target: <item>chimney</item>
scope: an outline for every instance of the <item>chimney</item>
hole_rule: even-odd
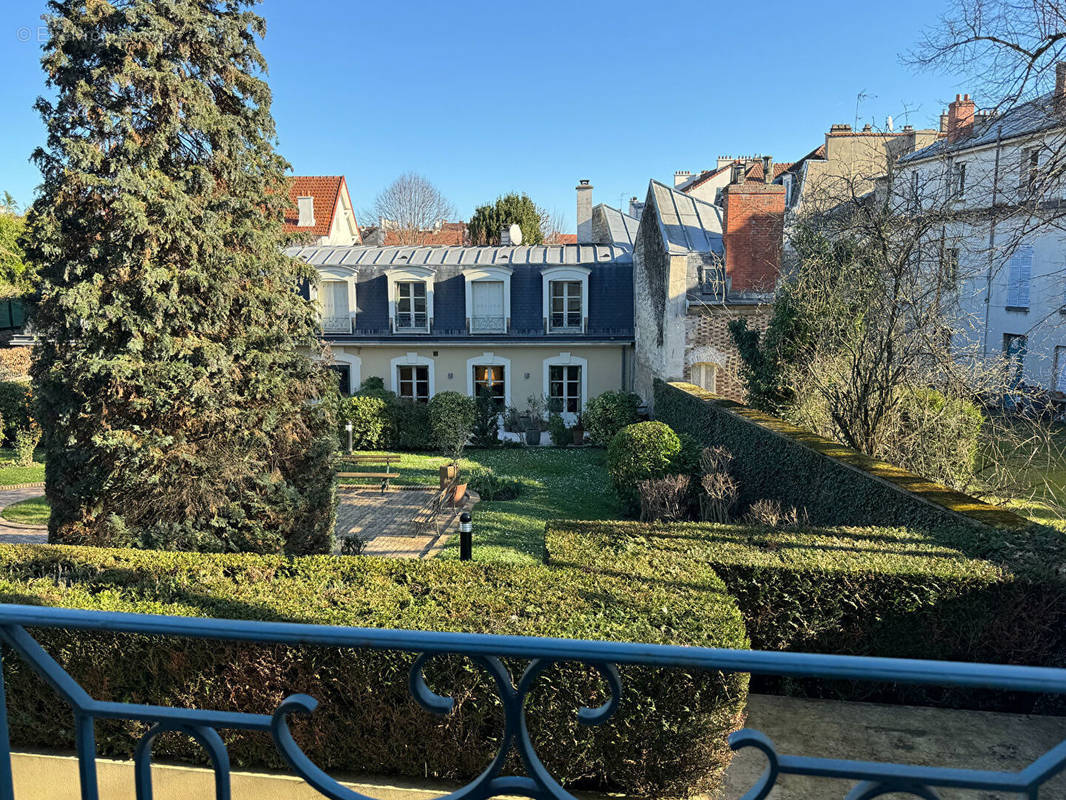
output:
[[[592,224],[592,193],[593,187],[588,179],[581,179],[576,189],[577,195],[577,243],[592,243],[593,239]]]
[[[763,156],[762,161],[764,177],[764,184],[770,184],[773,182],[773,162],[771,156]]]
[[[742,183],[728,185],[724,191],[724,215],[723,238],[727,284],[733,294],[765,294],[774,291],[780,272],[782,255],[786,190],[784,186],[771,184]]]
[[[314,208],[314,198],[309,196],[297,197],[298,215],[297,227],[311,227],[315,225]]]
[[[1061,61],[1056,63],[1055,73],[1056,77],[1055,91],[1054,96],[1058,102],[1066,98],[1066,62]]]
[[[975,113],[975,104],[968,94],[963,95],[957,95],[955,100],[949,106],[947,117],[947,137],[949,144],[954,143],[969,136],[972,131]]]
[[[689,180],[692,174],[691,171],[686,171],[680,170],[674,172],[674,189],[678,188]]]
[[[739,163],[733,163],[731,171],[730,184],[741,184],[744,182],[745,164],[737,162]]]

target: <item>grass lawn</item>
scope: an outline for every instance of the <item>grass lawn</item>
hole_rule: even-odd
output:
[[[468,471],[479,466],[493,470],[497,475],[514,477],[522,483],[522,492],[515,500],[478,503],[474,510],[474,559],[516,563],[527,563],[543,559],[545,521],[555,518],[582,519],[613,519],[621,517],[620,509],[611,489],[606,470],[606,452],[596,448],[567,449],[543,448],[467,450],[460,469]],[[437,454],[402,453],[395,485],[438,485],[438,468],[448,460]],[[453,536],[441,557],[458,558],[458,537]]]
[[[35,454],[35,460],[32,466],[22,467],[15,465],[14,460],[15,454],[12,448],[0,448],[0,488],[19,484],[40,482],[44,480],[44,453],[39,449]]]
[[[1066,509],[1066,459],[1062,458],[1066,450],[1066,424],[1060,425],[1054,436],[1054,441],[1051,445],[1052,452],[1047,459],[1039,458],[1035,461],[1056,462],[1043,468],[1032,482],[1039,487],[1033,498],[1025,500],[1017,500],[1004,503],[1006,507],[1044,524],[1052,526],[1066,532],[1066,521],[1063,517],[1063,509]]]
[[[36,497],[16,503],[3,509],[1,516],[8,521],[26,524],[32,524],[47,525],[50,513],[50,507],[45,497]]]

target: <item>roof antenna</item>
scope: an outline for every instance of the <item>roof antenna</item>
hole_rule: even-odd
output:
[[[872,95],[868,95],[864,89],[857,94],[855,116],[853,130],[858,130],[859,110],[860,105],[863,100],[877,97]]]

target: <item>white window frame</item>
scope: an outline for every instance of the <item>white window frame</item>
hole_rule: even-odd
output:
[[[353,394],[359,389],[362,384],[361,373],[361,357],[340,351],[331,353],[331,359],[328,365],[343,365],[349,367],[349,377],[350,381],[349,394]]]
[[[502,327],[496,330],[479,330],[475,333],[506,333],[510,331],[511,313],[511,277],[514,271],[508,267],[482,267],[463,270],[462,274],[464,278],[465,291],[466,326],[468,332],[474,333],[472,325],[473,299],[473,284],[480,281],[487,282],[498,282],[503,284],[503,305],[504,317]]]
[[[409,352],[404,355],[391,359],[390,364],[390,390],[399,396],[399,383],[398,368],[402,366],[428,366],[429,395],[427,399],[431,399],[436,393],[435,376],[435,366],[432,358],[421,356],[414,352]]]
[[[560,266],[542,270],[543,323],[545,332],[554,335],[572,335],[578,332],[572,329],[565,329],[553,330],[551,326],[551,282],[579,281],[581,285],[582,319],[580,333],[586,333],[589,315],[588,292],[588,283],[591,270],[585,267],[571,266]]]
[[[318,283],[311,288],[311,298],[314,303],[319,316],[321,329],[324,334],[344,335],[353,333],[357,312],[357,270],[350,268],[337,266],[317,267]],[[321,297],[318,285],[329,281],[338,282],[345,282],[347,285],[349,325],[346,331],[327,330],[322,326],[321,307]]]
[[[387,273],[388,283],[388,297],[390,328],[395,333],[419,333],[428,334],[432,330],[434,317],[434,285],[435,271],[429,268],[414,266],[389,269]],[[426,286],[426,301],[427,325],[423,328],[408,328],[398,329],[397,324],[397,317],[398,283],[424,282]]]
[[[478,366],[499,366],[504,368],[504,398],[506,407],[512,407],[512,396],[511,392],[512,382],[511,360],[490,352],[486,352],[479,356],[471,358],[466,361],[467,382],[467,393],[471,398],[477,399],[474,388],[474,380],[473,376],[474,368]]]
[[[555,356],[545,359],[543,363],[543,396],[546,403],[550,403],[550,374],[552,366],[579,366],[581,369],[579,413],[584,411],[588,398],[588,360],[574,355],[565,351]],[[562,416],[569,427],[576,423],[576,413],[570,412],[562,412]]]
[[[717,381],[718,375],[721,370],[721,365],[713,362],[705,361],[690,364],[690,382],[713,394],[717,394]],[[710,386],[704,385],[709,371],[711,378],[709,382]]]

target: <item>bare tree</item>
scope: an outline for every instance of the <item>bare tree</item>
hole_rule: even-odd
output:
[[[379,221],[386,233],[390,234],[403,245],[419,245],[425,243],[428,236],[444,222],[455,215],[455,208],[429,180],[413,171],[402,175],[376,197],[370,216]]]
[[[556,209],[549,209],[538,206],[538,211],[540,218],[540,227],[543,234],[544,244],[561,244],[565,224],[563,214]]]

